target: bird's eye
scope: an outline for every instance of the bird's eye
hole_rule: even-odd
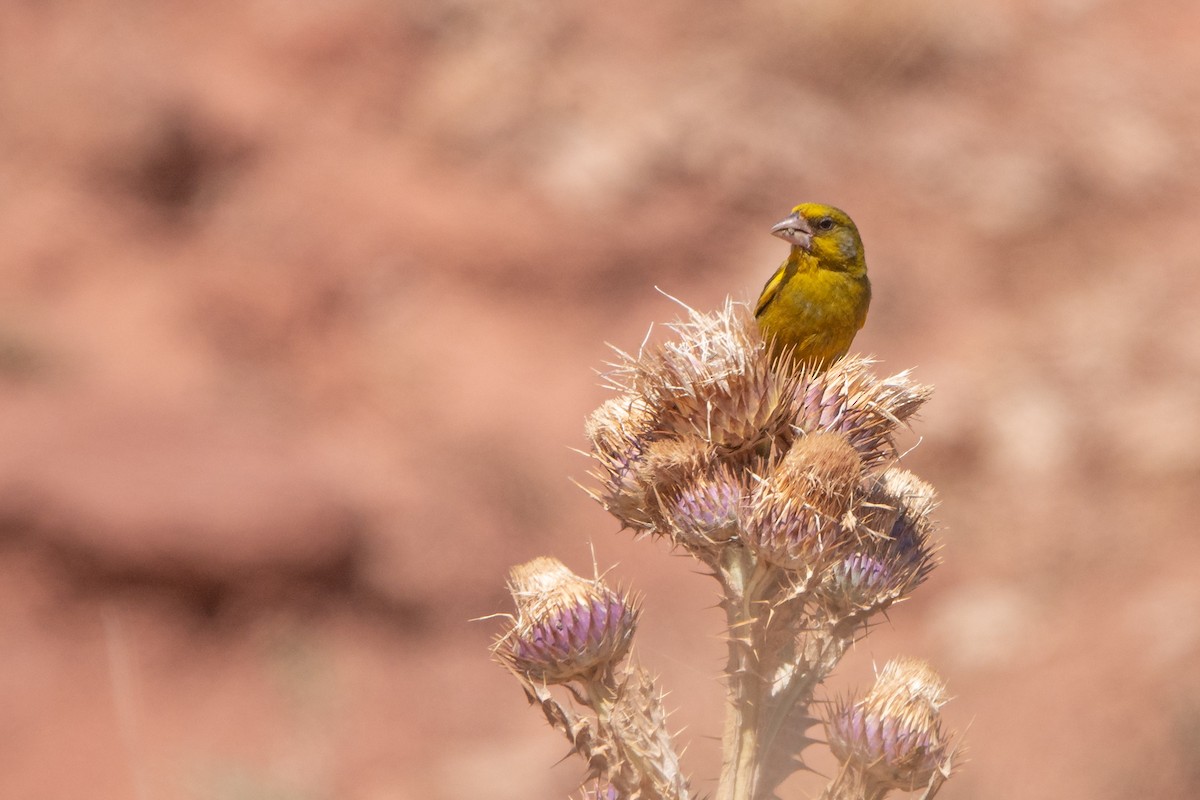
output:
[[[816,227],[822,231],[829,231],[833,229],[835,225],[834,220],[829,217],[824,217],[817,221]]]

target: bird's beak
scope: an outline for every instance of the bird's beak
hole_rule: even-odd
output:
[[[803,219],[798,213],[794,213],[770,228],[772,234],[792,244],[807,250],[811,248],[812,240],[812,231],[807,220]]]

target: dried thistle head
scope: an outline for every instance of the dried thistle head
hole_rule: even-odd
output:
[[[838,615],[868,615],[885,609],[895,602],[907,596],[928,577],[936,562],[930,539],[933,525],[930,515],[937,502],[932,486],[905,470],[893,466],[875,479],[858,511],[859,534],[857,546],[840,561],[835,563],[822,581],[821,597],[831,611]]]
[[[861,700],[837,702],[825,726],[831,750],[844,766],[861,774],[870,790],[912,790],[929,784],[936,774],[948,774],[952,738],[943,731],[939,709],[949,700],[942,680],[925,662],[909,659],[893,659],[881,670],[872,689]]]
[[[871,371],[871,360],[859,357],[848,357],[835,362],[827,371],[806,373],[797,389],[794,422],[799,429],[809,433],[821,431],[841,433],[858,452],[867,466],[872,467],[885,463],[893,457],[895,449],[893,436],[897,428],[914,415],[929,397],[933,389],[911,381],[907,372],[881,379]]]
[[[638,468],[641,480],[650,492],[660,495],[672,494],[681,487],[691,483],[714,468],[717,463],[716,455],[710,445],[700,438],[688,436],[680,438],[659,439],[648,443]]]
[[[648,488],[641,471],[644,452],[653,440],[653,415],[643,399],[637,395],[628,394],[608,399],[587,418],[585,432],[592,444],[592,453],[599,466],[592,474],[601,484],[600,490],[591,494],[626,526],[636,529],[648,529],[653,527],[653,522],[648,515]]]
[[[668,437],[699,437],[725,456],[757,452],[773,447],[777,441],[792,439],[793,399],[800,372],[790,367],[773,367],[756,324],[745,304],[727,302],[723,309],[706,315],[689,309],[688,318],[670,325],[677,338],[648,348],[635,356],[623,354],[610,378],[617,387],[643,398],[654,414],[657,430]]]
[[[710,473],[698,473],[690,480],[683,482],[672,492],[660,498],[659,516],[663,519],[665,527],[675,542],[691,550],[704,550],[728,541],[739,535],[747,509],[748,489],[732,470],[725,466],[718,466]]]
[[[575,574],[556,558],[540,557],[510,570],[509,587],[517,607],[517,614],[508,630],[498,636],[492,651],[503,664],[533,680],[548,683],[564,683],[575,679],[588,680],[609,670],[625,656],[631,644],[639,612],[635,600],[607,587],[600,579],[588,580]]]
[[[859,454],[841,433],[815,433],[797,440],[770,473],[762,479],[753,492],[745,525],[747,545],[766,560],[784,568],[818,572],[837,549],[850,541],[846,518],[862,475],[863,463]]]
[[[692,485],[703,476],[713,471],[717,459],[713,449],[707,442],[695,436],[669,437],[658,435],[647,430],[639,438],[623,439],[612,434],[622,424],[613,422],[628,411],[630,400],[622,398],[617,406],[610,401],[599,408],[589,421],[589,434],[594,442],[593,455],[602,465],[601,472],[592,474],[601,480],[602,491],[594,494],[625,526],[638,530],[654,530],[665,532],[665,518],[657,513],[660,498],[676,496],[683,487]]]

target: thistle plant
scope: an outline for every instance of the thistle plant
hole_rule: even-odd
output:
[[[783,780],[804,766],[803,755],[819,722],[840,766],[822,795],[830,800],[878,799],[897,789],[935,795],[952,771],[957,747],[939,721],[946,689],[928,665],[904,659],[888,663],[867,695],[825,703],[816,692],[846,652],[889,607],[911,595],[936,565],[933,488],[900,466],[894,437],[931,394],[905,372],[880,378],[869,360],[851,355],[820,369],[771,353],[746,306],[728,301],[719,312],[689,311],[665,342],[619,355],[607,377],[614,394],[586,420],[596,483],[589,493],[627,529],[669,542],[698,560],[717,581],[728,628],[725,673],[727,708],[717,800],[759,800],[772,797]],[[580,578],[554,559],[541,558],[513,569],[509,583],[518,609],[494,644],[493,652],[588,765],[589,797],[658,800],[691,797],[656,685],[644,668],[626,661],[639,613],[637,601],[597,579]]]

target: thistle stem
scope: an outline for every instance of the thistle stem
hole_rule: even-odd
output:
[[[641,786],[642,793],[628,796],[651,797],[666,800],[689,800],[690,793],[665,724],[666,717],[660,705],[653,682],[641,668],[635,667],[618,679],[608,671],[583,684],[584,703],[594,711],[601,741],[611,744],[610,756],[619,767],[621,776]]]
[[[805,642],[803,655],[796,660],[796,668],[781,691],[777,693],[766,716],[759,743],[765,753],[769,754],[780,731],[799,703],[803,702],[803,711],[807,714],[807,707],[817,687],[831,674],[852,641],[852,637],[838,636],[832,628],[820,631]]]
[[[593,709],[599,724],[603,727],[611,727],[611,717],[616,695],[616,685],[611,672],[606,671],[583,683],[584,698],[587,706]]]
[[[820,796],[818,800],[884,800],[889,791],[887,788],[868,782],[861,769],[857,765],[843,764],[839,773],[832,778]]]
[[[718,571],[725,589],[724,605],[729,629],[727,670],[728,680],[726,718],[723,739],[724,762],[715,800],[752,800],[755,796],[761,752],[758,743],[759,724],[767,687],[758,664],[758,632],[761,626],[755,609],[763,575],[755,558],[741,547],[729,547]]]

